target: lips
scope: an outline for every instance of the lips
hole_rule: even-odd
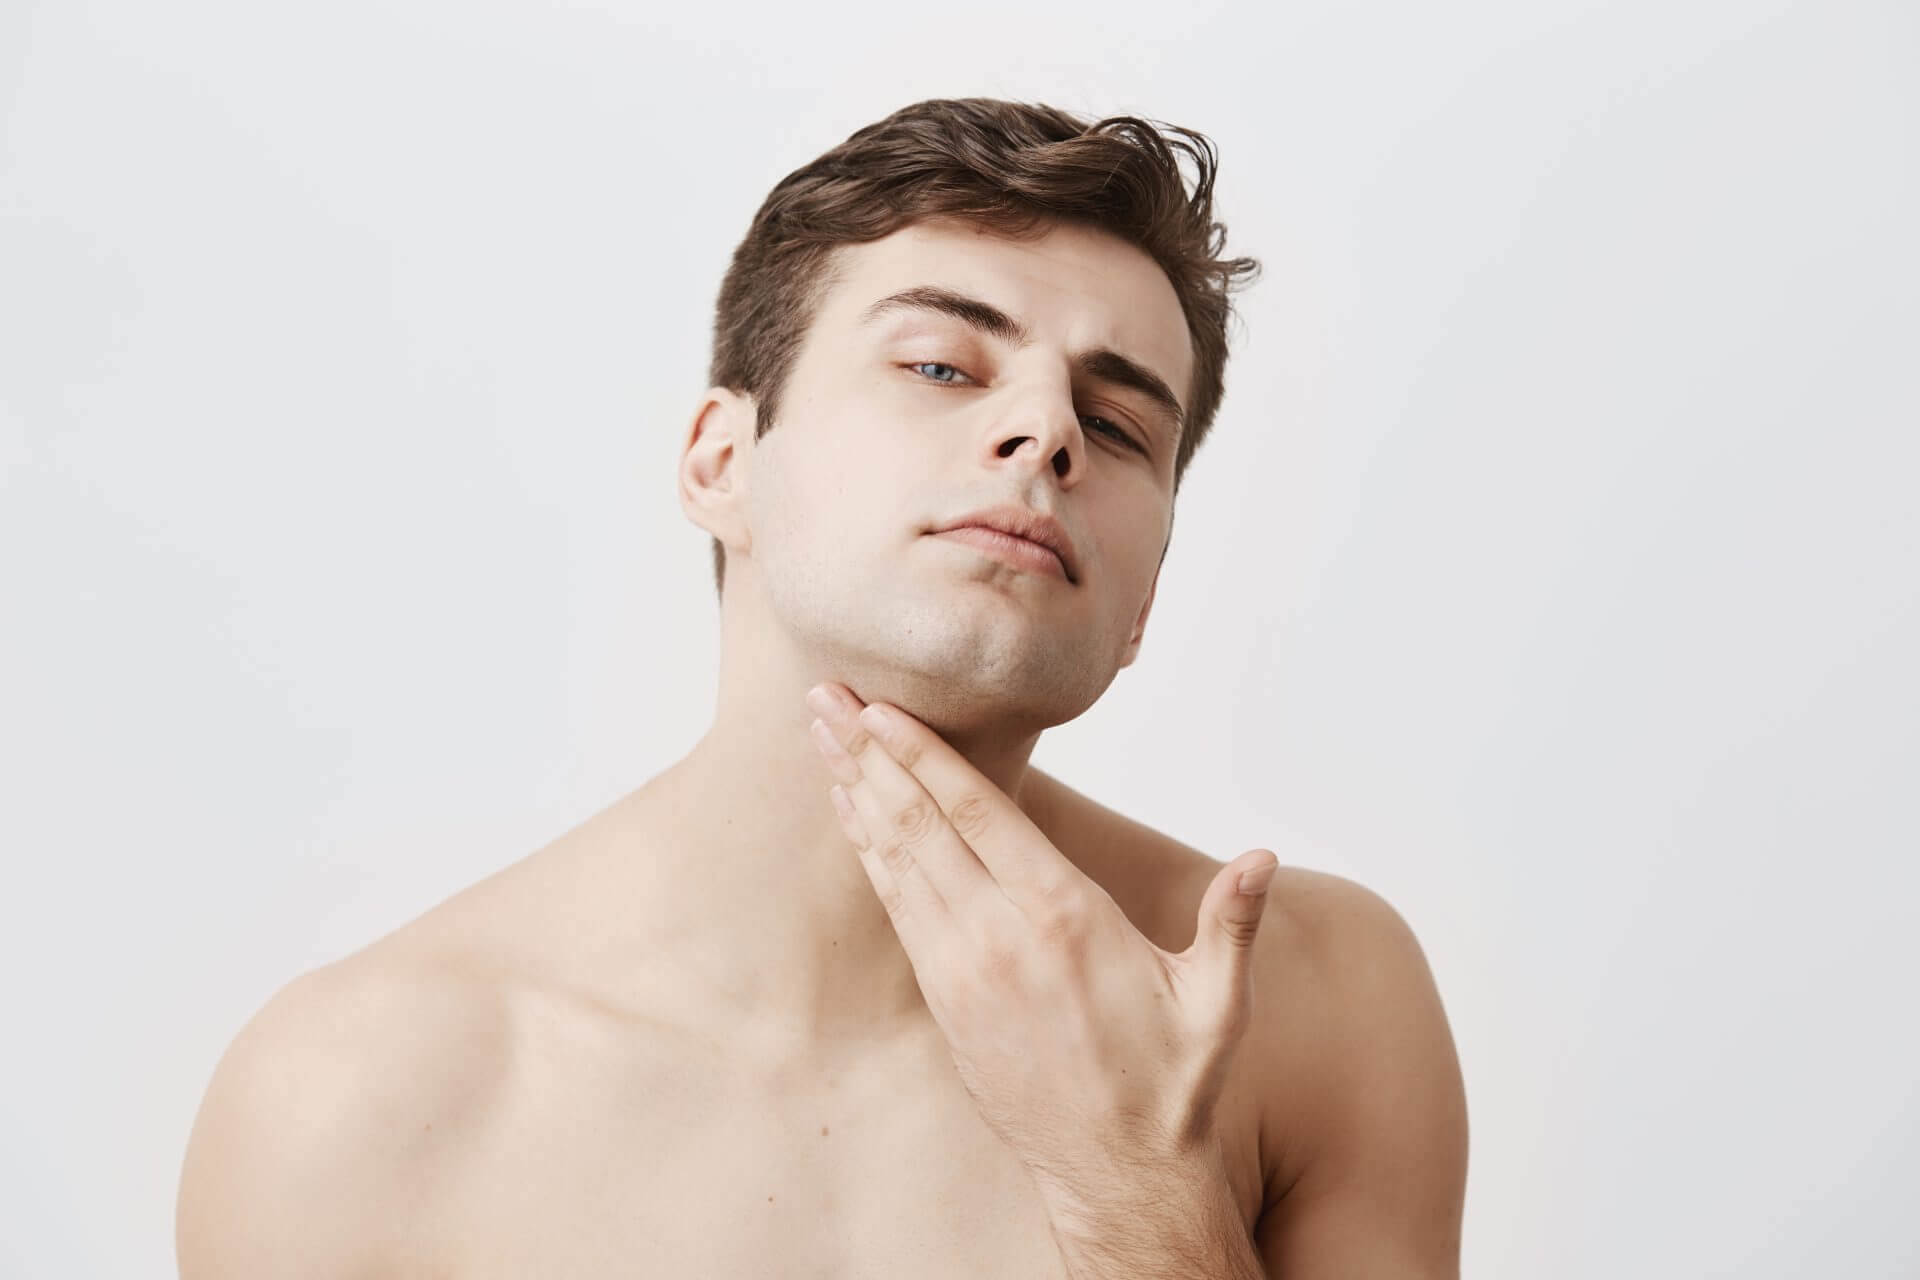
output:
[[[934,536],[965,543],[998,560],[1063,581],[1067,580],[1064,564],[1053,550],[1038,543],[1016,537],[999,530],[977,525],[968,525],[938,532]]]
[[[1062,525],[1049,514],[1012,504],[1004,504],[982,509],[954,518],[932,531],[942,533],[971,528],[993,531],[1024,543],[1046,549],[1055,557],[1063,574],[1070,583],[1077,583],[1079,577],[1077,560],[1072,542]]]

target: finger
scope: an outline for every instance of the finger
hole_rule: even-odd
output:
[[[865,827],[843,787],[837,784],[830,788],[829,794],[843,831],[851,842],[877,896],[895,923],[897,932],[903,927],[906,908],[897,883],[873,849]]]
[[[1048,910],[1086,882],[1087,877],[1062,854],[1019,806],[932,729],[897,707],[874,702],[862,711],[857,719],[885,748],[887,755],[931,796],[951,829],[969,847],[1006,900],[1030,915],[1036,907]]]
[[[919,865],[876,815],[862,769],[822,720],[814,719],[809,732],[855,813],[856,829],[843,814],[841,820],[895,926],[917,967],[920,957],[929,955],[954,928],[947,903]]]
[[[1004,912],[1010,908],[990,874],[919,780],[862,724],[858,699],[842,686],[827,685],[808,701],[817,708],[841,747],[858,767],[859,781],[847,785],[847,792],[881,854],[910,858],[956,917],[974,919],[982,912]]]

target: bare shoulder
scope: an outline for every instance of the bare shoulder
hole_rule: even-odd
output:
[[[376,946],[298,977],[275,992],[241,1028],[218,1062],[197,1113],[183,1162],[176,1208],[176,1248],[182,1278],[285,1275],[291,1259],[302,1258],[300,1274],[345,1274],[403,1252],[408,1233],[436,1211],[434,1176],[445,1151],[470,1136],[481,1121],[509,1063],[512,1044],[504,1003],[484,982],[402,948]]]
[[[1051,814],[1065,836],[1074,842],[1076,861],[1113,896],[1139,928],[1166,950],[1183,950],[1192,942],[1204,893],[1224,864],[1253,845],[1210,854],[1115,810],[1055,780],[1049,778]],[[1257,946],[1278,963],[1350,969],[1366,954],[1385,949],[1407,958],[1409,943],[1418,952],[1410,927],[1385,899],[1357,882],[1333,874],[1283,863],[1276,872]]]
[[[1256,1019],[1252,1053],[1270,1080],[1265,1119],[1277,1157],[1270,1171],[1258,1236],[1262,1258],[1273,1272],[1457,1276],[1468,1153],[1468,1125],[1464,1085],[1453,1035],[1425,953],[1408,922],[1383,896],[1349,878],[1301,868],[1281,867],[1256,944]]]
[[[1277,870],[1255,946],[1256,999],[1262,1007],[1255,1027],[1278,1041],[1301,1043],[1295,1029],[1304,1025],[1331,1027],[1333,1018],[1371,1022],[1378,1035],[1418,1026],[1431,1046],[1447,1027],[1425,954],[1410,924],[1384,896],[1350,878],[1282,862]],[[1108,848],[1119,850],[1103,868],[1101,882],[1155,944],[1177,952],[1192,944],[1204,893],[1225,864],[1245,848],[1209,854],[1076,794],[1085,831],[1097,832]],[[1338,1051],[1291,1063],[1334,1079],[1350,1078],[1349,1064]]]
[[[1235,1084],[1258,1126],[1261,1191],[1259,1238],[1263,1258],[1275,1274],[1299,1273],[1445,1275],[1457,1264],[1467,1158],[1466,1096],[1453,1037],[1424,949],[1402,913],[1377,891],[1344,876],[1281,863],[1254,944],[1254,1019],[1234,1061]],[[1175,952],[1192,944],[1202,897],[1225,863],[1252,845],[1209,854],[1064,789],[1061,807],[1078,815],[1072,828],[1083,840],[1122,851],[1092,872],[1155,944]]]

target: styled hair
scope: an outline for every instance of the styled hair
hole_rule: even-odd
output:
[[[1174,468],[1175,497],[1185,469],[1209,430],[1223,394],[1231,288],[1258,278],[1260,264],[1252,258],[1221,258],[1227,228],[1212,218],[1212,192],[1217,159],[1212,141],[1191,130],[1123,115],[1091,122],[1053,107],[983,98],[917,102],[855,132],[842,143],[785,177],[770,191],[733,254],[718,294],[709,384],[749,395],[756,403],[755,440],[771,429],[805,334],[834,279],[834,251],[841,245],[871,241],[930,217],[958,218],[1014,239],[1043,234],[1051,222],[1067,222],[1101,229],[1142,249],[1162,268],[1180,299],[1195,358]],[[725,552],[713,539],[715,590],[724,587]],[[1181,153],[1193,160],[1197,179],[1189,193],[1179,162]]]

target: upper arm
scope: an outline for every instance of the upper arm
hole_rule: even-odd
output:
[[[1457,1277],[1467,1161],[1467,1121],[1464,1088],[1452,1035],[1426,959],[1410,928],[1386,901],[1351,881],[1315,873],[1309,894],[1311,926],[1302,931],[1319,1005],[1310,1021],[1289,1020],[1321,1041],[1310,1050],[1311,1131],[1298,1136],[1302,1160],[1291,1186],[1272,1188],[1256,1229],[1256,1245],[1269,1275],[1288,1279]],[[1296,1098],[1286,1108],[1296,1116],[1304,1111]]]
[[[422,1177],[432,1116],[457,1100],[446,1087],[456,1077],[446,1054],[449,1016],[456,1003],[419,1000],[418,984],[344,973],[336,965],[301,976],[276,993],[243,1027],[217,1064],[195,1119],[182,1166],[176,1208],[176,1256],[182,1280],[308,1276],[347,1277],[369,1273],[399,1225],[420,1208],[429,1183]]]

